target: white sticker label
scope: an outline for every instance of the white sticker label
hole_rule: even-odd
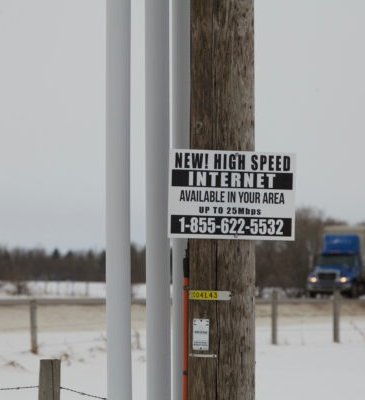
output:
[[[193,350],[208,351],[209,349],[209,319],[193,319]]]

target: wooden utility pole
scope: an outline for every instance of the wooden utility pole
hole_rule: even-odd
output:
[[[253,0],[191,0],[191,149],[207,149],[249,151],[254,151],[254,19]],[[190,333],[189,388],[189,400],[253,400],[255,396],[255,363],[254,314],[255,284],[254,242],[239,240],[190,240],[190,288],[194,290],[230,290],[233,298],[228,302],[198,301],[190,301],[190,332],[194,318],[207,318],[210,322],[209,352],[192,351],[192,333]],[[198,354],[208,354],[213,356],[200,358]]]

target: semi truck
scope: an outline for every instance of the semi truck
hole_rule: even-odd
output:
[[[357,297],[365,292],[365,267],[363,263],[365,262],[365,227],[361,226],[352,226],[340,225],[325,227],[323,237],[323,247],[321,252],[317,258],[315,268],[309,275],[307,279],[307,291],[310,297],[316,297],[317,294],[330,294],[337,290],[349,297]]]

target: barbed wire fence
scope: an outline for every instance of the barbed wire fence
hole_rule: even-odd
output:
[[[105,397],[102,397],[73,389],[61,386],[60,385],[60,390],[62,390],[78,394],[81,396],[85,396],[85,397],[97,399],[102,400],[109,400]],[[0,388],[0,391],[15,391],[31,389],[39,389],[39,385],[35,386],[24,386],[12,387],[8,387]]]
[[[37,386],[26,386],[12,387],[8,387],[0,388],[0,391],[15,391],[20,390],[33,389],[37,389],[39,388],[38,384]]]
[[[58,359],[50,359],[46,360],[40,360],[39,385],[27,386],[0,387],[0,392],[29,390],[34,389],[38,389],[39,397],[40,400],[59,400],[61,391],[65,391],[74,393],[84,397],[102,400],[107,400],[107,398],[62,386],[60,385],[61,369],[61,361]]]
[[[103,400],[107,400],[107,398],[105,397],[101,397],[94,395],[93,395],[83,392],[68,388],[62,387],[61,385],[60,389],[63,390],[71,392],[78,394],[82,396],[85,396],[91,398],[99,399]]]

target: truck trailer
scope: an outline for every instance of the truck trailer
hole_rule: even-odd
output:
[[[337,290],[344,294],[354,298],[365,292],[365,269],[363,263],[365,259],[365,227],[359,226],[352,226],[341,225],[325,227],[323,237],[323,248],[316,262],[314,269],[309,275],[307,279],[307,290],[310,297],[314,297],[318,294],[330,294]]]

